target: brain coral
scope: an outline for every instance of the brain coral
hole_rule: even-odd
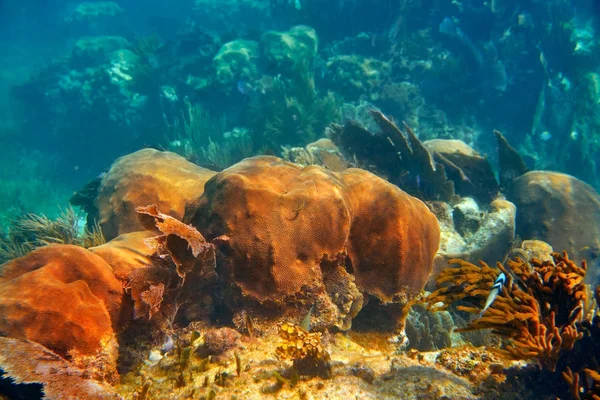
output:
[[[103,259],[84,249],[76,246],[52,244],[41,248],[3,265],[0,269],[0,336],[5,336],[32,340],[45,346],[62,356],[66,356],[74,350],[80,355],[90,355],[107,350],[104,346],[110,342],[109,357],[116,362],[116,348],[113,339],[114,331],[118,324],[123,291],[121,283],[113,276],[112,269]]]
[[[180,219],[184,212],[186,202],[192,198],[202,194],[205,182],[216,173],[202,168],[171,152],[163,152],[152,149],[143,149],[118,159],[101,181],[98,195],[96,199],[96,205],[99,211],[100,225],[107,240],[113,239],[120,234],[144,230],[138,220],[136,207],[151,204],[156,204],[160,211]]]
[[[600,196],[591,186],[576,178],[566,174],[546,171],[531,171],[514,180],[508,197],[517,207],[517,234],[525,239],[536,239],[544,241],[551,245],[556,251],[566,250],[577,263],[583,258],[587,259],[591,263],[598,259],[600,252]]]
[[[362,305],[362,292],[369,293],[384,302],[401,300],[421,290],[431,271],[439,240],[439,227],[435,217],[421,201],[408,195],[395,186],[366,171],[351,169],[336,173],[317,166],[301,167],[274,157],[254,157],[243,161],[218,174],[207,182],[204,194],[195,202],[188,204],[185,220],[198,228],[209,240],[224,235],[228,236],[220,247],[225,256],[217,259],[223,260],[224,276],[240,289],[244,299],[250,299],[266,304],[286,305],[292,299],[307,298],[316,303],[318,311],[339,326],[347,327],[347,319],[356,315]]]

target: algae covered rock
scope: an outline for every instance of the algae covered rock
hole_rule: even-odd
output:
[[[600,196],[591,186],[572,176],[562,173],[546,171],[531,171],[514,180],[509,197],[517,205],[517,234],[524,239],[536,239],[544,241],[551,245],[556,251],[566,250],[573,259],[578,261],[585,257],[589,262],[597,258],[600,251]]]
[[[388,63],[372,58],[355,55],[339,55],[330,58],[327,62],[326,68],[325,81],[331,88],[338,91],[353,100],[362,94],[370,95],[379,89],[390,72],[390,67]]]
[[[213,59],[213,65],[216,75],[216,79],[222,86],[232,85],[239,80],[247,80],[256,78],[258,73],[256,64],[259,53],[258,43],[254,41],[238,39],[224,44]]]
[[[303,316],[307,310],[289,306],[300,302],[316,305],[316,323],[321,326],[337,326],[347,330],[351,320],[362,307],[364,293],[386,302],[405,302],[420,291],[428,279],[439,240],[438,221],[422,202],[367,171],[350,169],[337,174],[317,166],[302,168],[274,157],[254,157],[243,161],[223,171],[207,182],[205,193],[187,208],[185,219],[205,234],[208,240],[226,236],[219,246],[220,253],[218,273],[238,291],[239,295],[228,291],[227,305],[236,312],[257,310],[256,303],[260,303],[265,308],[273,307],[296,318]]]
[[[72,17],[72,21],[80,23],[90,23],[95,22],[100,19],[106,19],[108,20],[121,15],[124,14],[124,10],[116,3],[108,1],[100,1],[96,2],[83,2],[76,7]]]
[[[270,68],[275,68],[280,71],[285,72],[290,72],[300,65],[306,65],[311,66],[317,53],[318,41],[316,31],[310,27],[302,25],[293,27],[287,31],[283,32],[271,31],[267,32],[262,35],[260,43],[263,60]]]
[[[99,222],[105,237],[109,240],[121,234],[143,230],[135,210],[139,206],[146,206],[150,204],[156,204],[160,211],[176,218],[183,217],[186,202],[201,195],[204,189],[204,183],[216,173],[198,166],[173,153],[159,151],[152,149],[143,149],[118,159],[101,181],[95,204],[99,212]]]
[[[106,61],[113,52],[119,49],[126,49],[132,47],[131,43],[123,37],[119,36],[85,36],[76,41],[73,51],[73,60],[76,67],[96,66],[100,63]]]
[[[489,201],[495,198],[499,189],[499,185],[497,181],[493,170],[488,160],[462,141],[458,140],[436,139],[423,142],[423,144],[434,156],[435,160],[444,166],[448,178],[454,182],[455,192],[462,196],[470,196],[482,201]]]
[[[474,263],[482,260],[490,264],[503,259],[510,250],[515,238],[515,230],[517,209],[513,203],[502,199],[497,199],[488,204],[478,204],[473,198],[464,198],[454,206],[441,202],[428,202],[429,206],[440,222],[441,232],[441,243],[435,263],[435,274],[448,266],[448,259],[462,258]]]

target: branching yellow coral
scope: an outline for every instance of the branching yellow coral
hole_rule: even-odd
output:
[[[535,258],[527,262],[521,259],[509,261],[506,268],[501,264],[497,264],[498,269],[494,269],[482,262],[480,267],[462,260],[451,260],[460,267],[444,269],[437,280],[438,285],[445,285],[431,294],[424,300],[430,309],[443,310],[453,303],[468,298],[481,306],[457,306],[459,310],[478,314],[496,278],[502,271],[507,277],[507,283],[494,301],[481,317],[474,320],[458,331],[489,329],[510,339],[508,345],[497,352],[514,359],[537,359],[548,369],[553,370],[562,351],[572,349],[575,342],[583,336],[578,332],[575,323],[581,320],[584,304],[588,297],[584,281],[587,268],[585,261],[578,267],[565,253],[552,253],[553,261],[541,261]],[[511,271],[515,275],[517,283],[512,277]]]

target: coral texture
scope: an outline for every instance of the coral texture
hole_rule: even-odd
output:
[[[152,263],[150,257],[153,253],[151,249],[145,244],[145,239],[155,236],[154,232],[146,231],[140,231],[123,234],[102,245],[90,248],[89,250],[104,259],[107,263],[113,267],[113,272],[116,278],[124,282],[132,271],[146,266]]]
[[[189,162],[176,154],[149,149],[144,149],[118,159],[102,180],[96,201],[96,205],[99,210],[99,222],[107,240],[112,239],[123,233],[145,230],[139,222],[135,207],[156,204],[159,210],[176,218],[183,217],[186,202],[191,199],[202,194],[205,182],[215,173]]]
[[[240,289],[243,303],[253,300],[266,304],[285,306],[289,301],[303,298],[317,303],[317,315],[331,313],[325,325],[342,325],[348,314],[355,315],[362,306],[361,290],[383,301],[405,300],[421,290],[431,272],[432,262],[439,243],[439,228],[436,219],[423,203],[369,172],[351,168],[337,174],[316,166],[303,168],[274,157],[256,157],[243,161],[220,173],[207,183],[204,195],[186,210],[186,220],[203,232],[210,239],[225,235],[229,238],[219,247],[228,260],[223,262],[224,277]],[[327,287],[339,283],[349,290],[330,292]],[[325,295],[332,292],[332,299]]]
[[[556,172],[542,171],[531,171],[514,180],[509,198],[517,207],[517,234],[524,238],[542,240],[548,243],[555,249],[565,249],[575,261],[579,261],[583,258],[590,259],[600,254],[600,196],[592,187],[572,176]]]
[[[106,352],[116,362],[116,347],[113,337],[120,321],[120,310],[123,292],[121,283],[113,276],[111,267],[101,258],[82,248],[70,245],[48,245],[3,265],[0,273],[0,335],[31,340],[40,343],[64,357],[76,352],[79,356],[93,355],[99,352]]]

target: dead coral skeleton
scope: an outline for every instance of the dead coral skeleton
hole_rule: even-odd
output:
[[[180,308],[192,292],[198,294],[204,286],[210,284],[212,278],[216,278],[214,245],[206,242],[203,236],[194,228],[168,215],[161,213],[156,205],[149,206],[136,208],[142,225],[149,230],[157,231],[158,235],[144,240],[146,245],[154,251],[153,264],[146,267],[134,270],[129,276],[125,288],[130,294],[134,301],[134,318],[140,318],[146,316],[155,323],[164,328],[170,328]]]
[[[500,354],[515,359],[536,359],[549,370],[554,370],[561,353],[572,349],[576,341],[584,335],[577,328],[576,323],[581,321],[587,294],[584,280],[587,269],[585,261],[579,266],[569,259],[567,253],[552,253],[553,260],[544,262],[534,258],[528,262],[520,259],[508,261],[506,267],[499,263],[495,269],[482,262],[480,267],[462,260],[451,260],[459,267],[444,269],[437,279],[437,284],[442,287],[425,298],[424,302],[433,310],[441,310],[460,300],[468,298],[476,303],[480,303],[478,307],[459,305],[456,309],[476,314],[480,312],[495,280],[502,271],[507,277],[507,283],[492,304],[483,314],[458,331],[466,331],[490,329],[495,333],[508,338],[508,343],[505,348],[496,350]]]

